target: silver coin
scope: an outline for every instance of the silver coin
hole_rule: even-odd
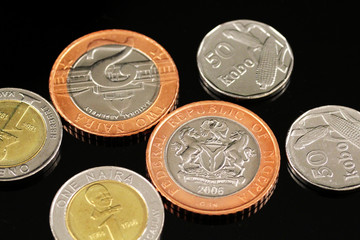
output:
[[[75,105],[85,113],[101,120],[118,121],[128,119],[136,116],[148,109],[154,102],[159,93],[160,85],[160,79],[158,71],[153,61],[149,57],[139,50],[125,45],[104,45],[90,50],[83,54],[74,64],[69,72],[67,80],[68,91],[71,98]]]
[[[155,189],[145,178],[134,172],[125,168],[110,166],[104,166],[86,170],[70,178],[58,191],[53,200],[50,211],[50,226],[55,239],[63,240],[78,239],[159,239],[163,227],[164,219],[164,210],[161,198]]]
[[[259,145],[252,133],[239,123],[224,117],[207,116],[196,118],[187,122],[176,129],[167,143],[165,151],[165,161],[169,174],[176,183],[184,189],[192,194],[203,197],[209,197],[213,198],[226,196],[237,192],[246,187],[254,178],[259,168],[261,155]]]
[[[354,189],[360,187],[360,112],[353,109],[341,106],[334,106],[330,105],[312,109],[301,115],[292,125],[288,133],[286,141],[286,151],[290,167],[293,173],[303,181],[317,187],[328,190],[342,191]]]
[[[254,99],[273,95],[277,93],[287,85],[293,68],[293,54],[287,41],[280,33],[270,26],[263,23],[250,20],[237,20],[224,23],[216,27],[205,36],[200,45],[197,54],[197,62],[201,79],[208,88],[217,95],[230,97],[238,99]]]
[[[0,181],[6,181],[19,180],[33,175],[41,170],[45,170],[50,167],[56,162],[63,134],[61,121],[57,113],[51,104],[46,100],[37,94],[30,91],[16,88],[0,88]]]

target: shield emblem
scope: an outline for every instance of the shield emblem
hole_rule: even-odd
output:
[[[200,162],[203,168],[207,171],[211,173],[213,173],[217,171],[223,167],[225,163],[225,157],[224,150],[227,147],[221,144],[204,144],[200,146],[203,150],[201,153],[200,158]]]

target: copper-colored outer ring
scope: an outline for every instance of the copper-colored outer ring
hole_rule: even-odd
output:
[[[276,138],[266,123],[254,113],[247,109],[232,103],[220,101],[202,101],[189,104],[179,108],[166,116],[155,128],[150,137],[147,148],[146,157],[147,168],[150,178],[157,189],[168,201],[181,209],[199,214],[210,215],[225,215],[238,213],[258,206],[265,202],[271,194],[277,181],[280,165],[280,150]],[[215,116],[224,117],[236,121],[246,128],[253,134],[259,145],[261,156],[259,168],[257,173],[252,181],[243,189],[231,195],[213,198],[202,197],[192,194],[175,183],[167,171],[164,155],[166,145],[174,131],[180,126],[190,120],[201,116]]]
[[[148,37],[132,31],[114,29],[94,32],[77,39],[64,49],[54,63],[50,76],[49,84],[50,96],[55,107],[60,114],[65,120],[76,128],[91,134],[108,137],[115,137],[128,136],[142,132],[150,128],[160,121],[174,106],[178,94],[179,82],[178,71],[171,57],[165,49],[156,42]],[[67,77],[71,67],[76,61],[82,55],[93,48],[109,44],[118,44],[130,46],[128,42],[131,42],[131,46],[139,50],[148,56],[155,64],[158,70],[160,77],[160,88],[159,93],[153,104],[146,110],[137,116],[129,119],[118,121],[108,121],[95,118],[81,111],[73,102],[67,90]],[[132,39],[132,41],[127,40]]]

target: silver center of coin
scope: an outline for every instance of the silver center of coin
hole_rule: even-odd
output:
[[[349,190],[360,186],[360,113],[352,109],[338,106],[325,106],[313,109],[305,113],[294,122],[289,131],[286,143],[286,149],[290,165],[295,174],[307,182],[322,188],[336,190]]]
[[[132,118],[142,113],[152,105],[158,95],[160,86],[160,79],[158,71],[155,65],[151,59],[137,49],[128,46],[120,45],[104,45],[90,50],[81,56],[73,65],[68,75],[68,91],[71,98],[78,108],[87,114],[96,118],[104,120],[117,121]]]
[[[250,183],[256,174],[260,163],[260,152],[258,144],[253,135],[240,124],[234,121],[220,117],[212,117],[208,116],[195,119],[184,124],[175,130],[167,144],[165,152],[165,160],[168,171],[175,182],[183,188],[193,194],[205,197],[219,197],[232,194],[242,189]]]
[[[218,26],[207,34],[200,45],[197,56],[198,67],[203,81],[213,92],[237,98],[257,98],[270,95],[282,89],[285,87],[291,73],[293,64],[293,56],[290,48],[286,40],[281,34],[271,27],[265,24],[254,21],[246,20],[239,20],[225,23]]]

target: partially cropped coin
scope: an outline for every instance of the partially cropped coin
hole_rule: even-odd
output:
[[[207,34],[202,41],[199,47],[197,55],[197,62],[201,79],[206,87],[216,95],[229,97],[237,99],[254,99],[269,96],[278,93],[286,87],[290,77],[293,67],[293,54],[287,40],[277,31],[269,25],[255,21],[249,20],[237,20],[224,23],[216,27]]]
[[[27,90],[15,88],[0,88],[0,181],[6,181],[19,180],[33,175],[52,166],[57,158],[62,138],[62,125],[58,114],[48,101],[39,95]]]
[[[342,191],[351,190],[360,187],[360,112],[347,107],[329,105],[312,109],[301,115],[292,125],[288,133],[286,141],[286,151],[291,171],[301,180],[305,183],[327,190]]]
[[[180,209],[198,214],[211,216],[218,215],[229,215],[243,213],[251,214],[255,212],[266,202],[273,192],[278,176],[280,164],[280,152],[275,136],[265,122],[252,112],[236,104],[220,101],[203,101],[192,103],[179,108],[171,113],[156,126],[149,139],[146,156],[148,172],[153,183],[159,191],[175,209]]]
[[[50,94],[53,102],[62,117],[72,126],[87,133],[108,137],[130,136],[145,131],[153,126],[174,107],[177,97],[179,85],[179,79],[176,67],[172,59],[165,49],[153,40],[139,33],[125,30],[117,30],[105,30],[91,33],[76,40],[67,47],[59,56],[53,66],[50,78]]]
[[[144,178],[140,175],[130,170],[124,168],[111,166],[104,166],[86,170],[70,178],[58,191],[52,203],[50,213],[50,226],[55,239],[62,240],[98,239],[127,240],[147,239],[155,240],[159,239],[163,227],[164,219],[164,211],[162,201],[159,195],[153,186]]]

